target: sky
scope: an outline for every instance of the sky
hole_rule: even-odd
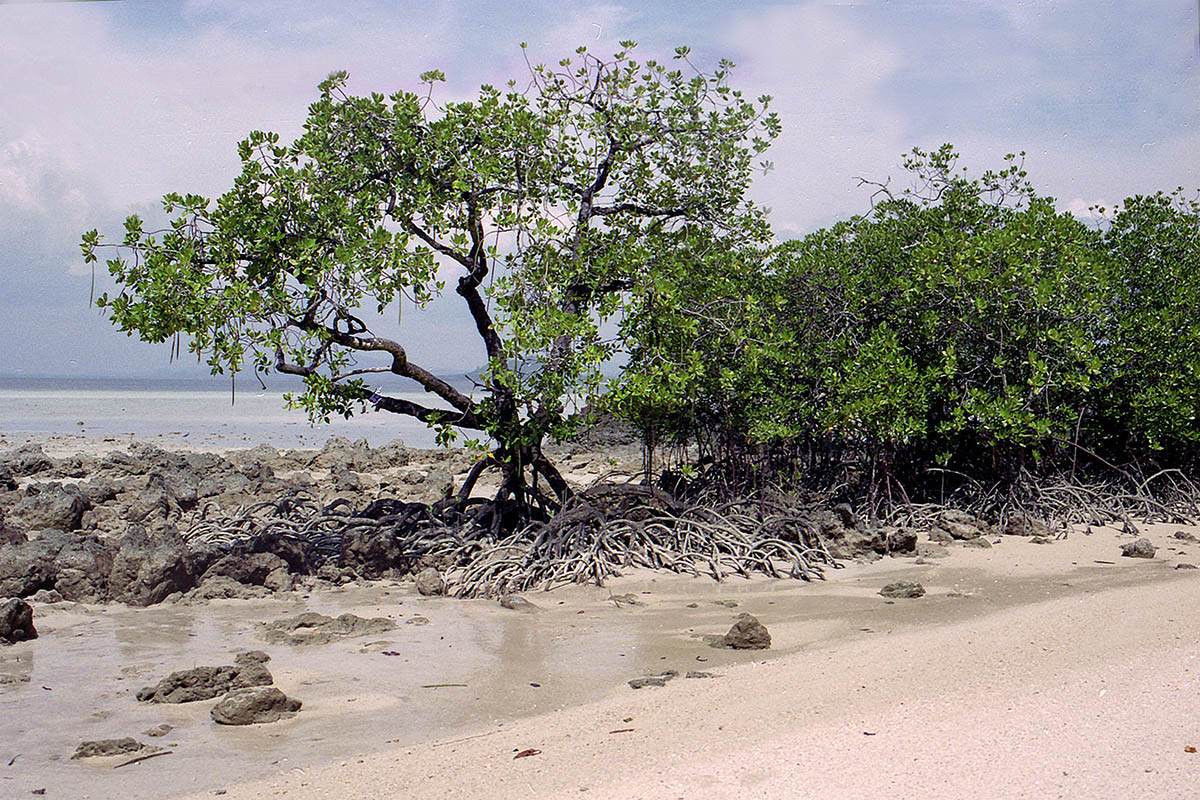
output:
[[[596,54],[615,53],[621,40],[636,40],[638,57],[668,57],[676,45],[688,44],[696,66],[712,68],[723,57],[738,64],[731,82],[751,95],[771,94],[784,131],[767,155],[776,168],[756,179],[750,197],[768,206],[777,237],[799,236],[869,208],[869,194],[855,178],[903,180],[899,163],[910,148],[953,143],[974,173],[999,165],[1004,154],[1024,150],[1031,181],[1065,210],[1084,215],[1091,205],[1112,206],[1131,194],[1200,186],[1200,54],[1197,0],[854,0],[768,3],[676,2],[599,3],[527,0],[421,2],[184,0],[180,2],[0,2],[0,376],[197,377],[208,371],[195,363],[169,363],[169,349],[125,337],[88,303],[93,275],[79,253],[80,233],[95,227],[115,238],[127,214],[153,215],[166,191],[217,196],[230,186],[238,168],[235,143],[252,130],[272,130],[289,140],[299,134],[318,82],[335,69],[347,69],[355,94],[419,88],[418,74],[438,68],[448,76],[441,97],[467,97],[482,83],[501,85],[528,72],[519,43],[528,42],[532,61],[554,63],[583,43]],[[403,338],[413,360],[440,370],[466,370],[485,360],[470,325],[451,296],[424,315],[406,314]],[[96,275],[97,291],[112,290],[102,264]]]

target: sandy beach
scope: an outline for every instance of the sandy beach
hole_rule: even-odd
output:
[[[1153,559],[1123,558],[1120,547],[1135,537],[1107,527],[1041,544],[1016,536],[992,536],[990,549],[951,544],[943,558],[889,558],[827,571],[825,581],[693,577],[637,571],[601,587],[584,585],[526,594],[534,610],[503,609],[494,601],[420,596],[410,580],[306,584],[269,596],[132,607],[69,602],[33,603],[41,638],[0,649],[0,795],[74,798],[161,797],[594,797],[617,798],[854,797],[919,794],[932,797],[1186,797],[1200,775],[1200,757],[1185,750],[1200,743],[1197,646],[1200,572],[1176,566],[1200,561],[1200,544],[1174,536],[1197,528],[1146,524],[1139,532],[1159,547]],[[175,670],[228,662],[248,648],[266,650],[275,685],[305,705],[291,720],[234,728],[212,724],[211,701],[172,705],[137,703],[133,694]],[[304,646],[265,643],[263,623],[303,611],[388,618],[394,630]],[[79,741],[126,735],[170,754],[127,765],[128,756],[70,760]],[[754,614],[772,633],[770,651],[736,651],[711,646],[744,613]],[[923,584],[924,597],[886,600],[878,590],[900,579]],[[630,688],[628,680],[676,672],[662,687]],[[165,723],[170,732],[150,740],[143,733]]]

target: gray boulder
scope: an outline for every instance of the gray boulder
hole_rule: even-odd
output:
[[[911,554],[915,552],[918,538],[917,532],[910,528],[889,529],[886,536],[886,547],[889,554]]]
[[[28,444],[0,454],[0,466],[16,478],[30,476],[49,469],[53,466],[53,462],[44,452],[40,444]]]
[[[10,468],[7,464],[0,463],[0,492],[5,491],[12,491],[18,489],[18,483]]]
[[[0,643],[8,644],[37,638],[38,634],[33,623],[33,610],[28,603],[20,599],[13,598],[0,601]]]
[[[739,619],[723,637],[722,642],[723,647],[735,649],[768,649],[771,645],[771,637],[766,627],[755,617],[749,614],[742,614]]]
[[[300,709],[302,705],[301,701],[287,697],[282,691],[273,687],[257,687],[237,690],[227,694],[211,709],[210,714],[215,723],[226,725],[243,725],[269,723],[294,716]]]
[[[19,545],[27,543],[28,539],[24,532],[7,524],[3,508],[0,508],[0,547],[7,545]]]
[[[340,561],[341,566],[352,570],[363,578],[375,580],[384,577],[397,577],[410,569],[410,562],[389,531],[365,527],[351,530],[342,538]]]
[[[1029,517],[1019,516],[1009,519],[1003,528],[996,532],[1012,536],[1032,537],[1033,536],[1050,537],[1051,533],[1045,524]]]
[[[185,544],[177,534],[169,532],[153,540],[142,526],[132,525],[122,538],[114,557],[109,583],[114,598],[131,605],[144,607],[158,603],[176,592],[185,592],[196,585],[196,577],[190,566],[189,554]]]
[[[260,651],[250,651],[237,655],[234,665],[203,666],[171,673],[157,684],[138,691],[136,697],[141,702],[178,704],[210,699],[237,689],[266,686],[273,684],[273,677],[264,664],[270,658]]]
[[[926,590],[919,582],[903,581],[886,584],[878,593],[886,598],[916,598],[926,595]]]
[[[205,582],[211,578],[223,576],[245,585],[264,586],[269,576],[281,569],[285,575],[288,571],[288,563],[282,558],[269,552],[256,552],[247,554],[228,555],[221,558],[208,567],[204,574]]]
[[[264,638],[269,644],[322,645],[339,638],[381,633],[395,629],[397,623],[384,617],[372,618],[363,618],[347,613],[334,618],[314,612],[305,612],[293,617],[281,618],[265,625]]]
[[[10,512],[13,522],[20,527],[29,531],[48,529],[67,531],[79,529],[83,513],[91,507],[85,495],[78,487],[69,484],[50,483],[45,485],[31,485],[27,490],[28,494]]]
[[[443,595],[445,592],[445,584],[441,575],[437,569],[432,567],[427,567],[418,572],[414,579],[418,593],[425,596],[432,596]]]
[[[1121,549],[1122,557],[1141,558],[1151,559],[1155,557],[1156,548],[1147,538],[1141,538],[1133,542],[1123,545]]]
[[[95,740],[84,741],[79,744],[70,759],[76,760],[87,758],[112,756],[133,753],[142,750],[145,746],[131,737],[126,737],[117,739]]]

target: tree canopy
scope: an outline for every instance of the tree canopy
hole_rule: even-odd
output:
[[[243,167],[232,188],[218,199],[171,193],[162,202],[170,222],[152,231],[132,215],[108,267],[120,289],[97,300],[121,329],[159,343],[179,336],[217,372],[243,368],[299,375],[305,389],[293,399],[315,419],[354,414],[368,404],[437,425],[447,441],[455,428],[489,436],[498,445],[491,461],[506,474],[499,499],[526,491],[525,468],[545,477],[559,496],[567,487],[540,451],[543,436],[565,424],[568,395],[589,395],[601,385],[601,366],[627,345],[611,333],[625,314],[668,292],[675,254],[696,236],[731,243],[765,243],[770,235],[763,211],[743,198],[759,156],[781,129],[764,96],[751,101],[728,83],[733,65],[724,61],[710,72],[696,69],[681,46],[670,63],[634,60],[632,42],[606,61],[581,49],[555,66],[531,65],[526,85],[483,86],[474,100],[438,103],[435,88],[445,77],[436,70],[421,75],[425,90],[358,96],[348,93],[348,74],[335,72],[321,84],[300,138],[286,145],[277,134],[255,131],[237,146]],[[426,306],[450,282],[473,323],[488,365],[480,395],[467,395],[407,356],[401,308]],[[441,401],[422,405],[397,396],[404,386],[395,382],[373,393],[371,383],[387,376],[412,380]],[[94,230],[83,238],[84,255],[93,262],[104,241]],[[364,307],[395,319],[397,324],[368,323]]]

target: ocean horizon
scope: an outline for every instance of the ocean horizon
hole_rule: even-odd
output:
[[[233,392],[228,378],[168,378],[20,376],[0,376],[0,447],[16,440],[44,437],[69,436],[103,440],[142,439],[178,446],[245,448],[264,443],[280,448],[319,447],[332,435],[366,440],[374,447],[399,439],[414,447],[435,447],[435,433],[421,422],[400,415],[370,411],[312,426],[303,411],[286,409],[283,394],[303,388],[296,381],[264,388],[251,376],[240,376]],[[399,392],[398,396],[431,406],[435,397],[423,391]],[[465,376],[449,379],[460,390],[470,392],[472,384]]]

